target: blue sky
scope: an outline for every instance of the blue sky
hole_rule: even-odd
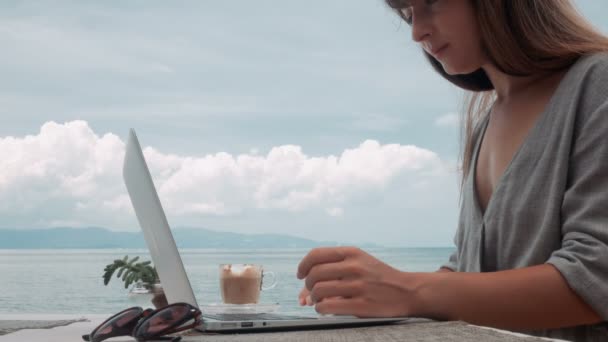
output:
[[[22,229],[62,225],[81,226],[103,226],[118,230],[138,229],[120,174],[124,140],[130,126],[137,130],[172,226],[195,226],[246,233],[282,233],[322,240],[338,240],[347,243],[373,242],[393,246],[449,246],[456,226],[458,206],[456,161],[459,149],[458,123],[454,115],[459,109],[461,92],[438,77],[428,66],[405,25],[378,0],[350,1],[268,1],[242,2],[243,7],[227,1],[140,1],[118,2],[70,1],[8,1],[0,3],[0,75],[0,152],[4,157],[0,179],[0,226]],[[602,20],[608,9],[606,1],[577,0],[577,6],[602,32],[608,32],[608,22]]]

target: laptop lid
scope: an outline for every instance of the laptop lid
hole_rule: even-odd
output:
[[[169,303],[186,302],[198,308],[194,294],[189,281],[163,209],[135,132],[132,128],[129,134],[123,166],[123,176],[129,195],[153,262],[161,281],[166,296]]]

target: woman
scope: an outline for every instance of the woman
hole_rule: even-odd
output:
[[[464,128],[465,146],[462,158],[461,211],[455,242],[457,248],[447,264],[434,273],[415,273],[398,271],[356,248],[321,248],[312,250],[300,263],[297,276],[306,282],[300,296],[300,304],[315,304],[317,312],[363,316],[414,316],[467,322],[539,335],[581,341],[608,340],[608,238],[608,53],[608,39],[597,32],[579,15],[568,0],[385,0],[411,27],[413,40],[420,44],[433,67],[450,82],[471,92]]]

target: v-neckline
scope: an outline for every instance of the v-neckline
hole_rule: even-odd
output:
[[[570,73],[577,61],[571,65],[562,77],[539,116],[514,154],[499,179],[488,200],[485,210],[481,209],[476,183],[478,158],[481,147],[490,120],[491,108],[486,116],[482,125],[480,134],[477,139],[472,158],[472,169],[470,173],[472,176],[471,183],[475,213],[480,220],[484,223],[488,212],[492,209],[492,205],[495,201],[496,194],[503,186],[506,176],[510,173],[514,163],[516,162],[519,156],[535,136],[537,132],[543,124],[550,111],[554,106],[557,96]]]

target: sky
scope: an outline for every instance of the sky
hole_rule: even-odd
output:
[[[0,228],[32,228],[100,226],[119,231],[139,230],[121,175],[127,129],[136,129],[171,227],[197,227],[243,233],[277,233],[350,244],[373,243],[389,246],[451,246],[458,219],[458,155],[460,148],[458,115],[462,92],[435,74],[424,59],[420,49],[410,38],[411,32],[380,0],[284,1],[263,0],[237,3],[225,1],[3,1],[0,5],[0,146]],[[575,0],[577,7],[600,30],[608,33],[608,1]]]

